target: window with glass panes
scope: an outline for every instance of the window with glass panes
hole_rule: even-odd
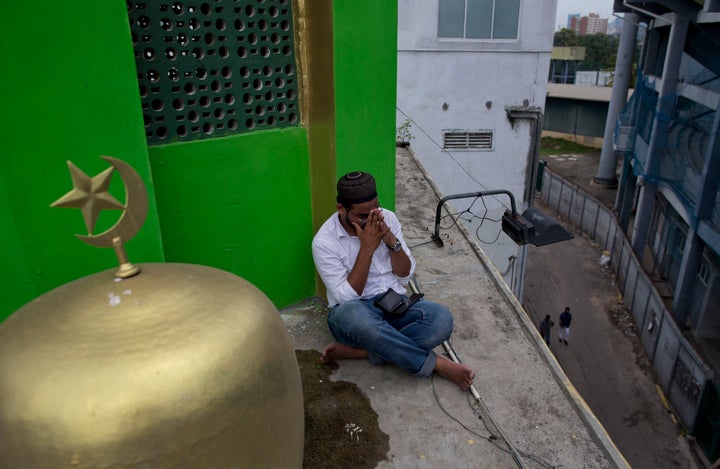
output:
[[[517,39],[521,0],[439,0],[438,29],[438,38],[483,39],[500,40]]]

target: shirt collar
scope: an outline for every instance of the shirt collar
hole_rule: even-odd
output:
[[[334,226],[337,236],[340,238],[344,237],[351,238],[353,237],[346,231],[340,220],[340,216],[338,212],[333,216],[334,220]]]

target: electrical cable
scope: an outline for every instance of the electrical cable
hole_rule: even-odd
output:
[[[469,210],[473,207],[478,198],[481,199],[484,209],[484,213],[482,217],[477,217],[481,220],[479,224],[475,231],[476,238],[486,245],[491,245],[497,242],[503,229],[497,229],[497,234],[494,240],[490,241],[483,240],[480,235],[480,230],[483,226],[485,219],[497,223],[502,221],[498,219],[493,219],[487,216],[488,208],[483,197],[478,197],[474,199],[471,205],[468,209]],[[472,220],[469,222],[472,223]]]
[[[434,380],[435,374],[431,374],[431,383],[434,397],[441,411],[469,432],[481,438],[485,438],[491,443],[499,449],[511,455],[514,461],[519,468],[526,468],[520,456],[534,460],[546,468],[554,468],[554,466],[548,463],[539,457],[520,452],[509,442],[495,422],[489,410],[485,405],[480,395],[472,384],[466,392],[468,397],[468,404],[475,415],[482,420],[486,430],[491,434],[487,437],[476,432],[468,427],[447,411],[442,405],[437,394]],[[449,341],[445,340],[442,344],[450,360],[456,363],[462,363]],[[420,293],[420,289],[414,277],[409,280],[408,285],[415,294]],[[470,396],[474,397],[477,407],[474,407],[470,400]],[[497,441],[503,441],[505,448],[498,445]],[[493,428],[488,427],[489,422]]]
[[[472,205],[468,208],[460,212],[448,213],[440,218],[441,221],[448,217],[451,217],[453,221],[449,226],[440,226],[441,229],[448,230],[457,225],[457,220],[461,219],[471,224],[476,219],[480,220],[479,227],[475,230],[475,234],[479,241],[486,245],[490,245],[496,243],[498,240],[502,231],[501,229],[498,229],[496,237],[492,241],[488,241],[481,238],[479,232],[483,225],[485,220],[488,220],[492,222],[498,223],[502,221],[501,219],[494,219],[487,216],[486,215],[480,216],[471,211]],[[469,214],[470,218],[464,218],[463,214]],[[487,212],[487,207],[485,207],[485,212]],[[477,197],[478,199],[483,197]]]
[[[512,457],[518,467],[524,468],[525,466],[522,461],[513,454],[515,452],[523,457],[534,461],[544,468],[551,469],[556,467],[538,456],[521,451],[514,448],[501,433],[494,422],[488,410],[478,398],[476,401],[477,407],[473,405],[471,398],[471,393],[467,391],[468,402],[468,406],[482,423],[489,435],[484,435],[472,429],[462,422],[448,411],[442,404],[436,389],[434,378],[436,378],[434,373],[431,377],[432,390],[434,398],[440,410],[452,420],[473,435],[486,440],[498,449],[506,453]],[[497,430],[495,433],[488,425],[488,420]],[[484,418],[480,410],[482,404],[486,415]]]
[[[427,244],[429,244],[433,242],[432,240],[430,240],[416,244],[412,246],[408,246],[409,249],[411,250],[415,248],[416,247],[421,246]]]

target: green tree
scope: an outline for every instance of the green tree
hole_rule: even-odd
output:
[[[553,46],[558,47],[573,47],[579,45],[579,40],[577,34],[572,29],[563,28],[559,31],[555,32],[554,37]]]
[[[585,58],[579,65],[579,70],[599,70],[614,69],[619,43],[619,39],[615,37],[600,33],[592,34],[579,37],[579,45],[585,47]]]

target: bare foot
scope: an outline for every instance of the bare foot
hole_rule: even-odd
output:
[[[339,359],[349,359],[368,358],[368,351],[364,349],[354,348],[337,342],[333,342],[328,345],[325,348],[322,352],[320,359],[321,363],[327,364]]]
[[[472,385],[475,374],[471,368],[464,364],[460,363],[456,363],[444,357],[438,356],[436,362],[435,371],[441,376],[458,385],[461,389],[466,390]]]

